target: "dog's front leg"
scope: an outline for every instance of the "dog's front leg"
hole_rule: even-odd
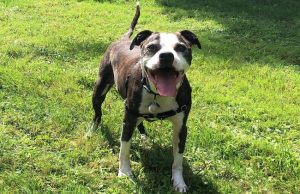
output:
[[[126,112],[122,128],[121,140],[120,144],[119,163],[119,169],[118,176],[129,176],[132,174],[131,171],[129,158],[130,152],[129,154],[131,142],[131,138],[134,130],[137,125],[137,118]]]
[[[182,167],[183,161],[183,152],[184,152],[187,133],[186,120],[184,114],[185,113],[180,113],[173,118],[171,119],[173,126],[173,139],[172,143],[173,147],[173,153],[174,161],[172,167],[172,175],[173,185],[176,191],[182,192],[186,192],[187,191],[187,187],[183,178],[183,165]]]

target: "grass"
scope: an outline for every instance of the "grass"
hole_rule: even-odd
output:
[[[83,138],[91,122],[93,114],[91,106],[91,96],[94,83],[97,77],[98,64],[106,48],[112,41],[117,39],[127,30],[134,12],[135,1],[104,1],[46,0],[42,1],[30,0],[1,0],[0,5],[0,139],[0,193],[172,193],[170,168],[172,163],[170,126],[167,122],[146,124],[147,130],[151,137],[145,141],[140,139],[138,132],[134,136],[131,155],[134,179],[117,178],[119,137],[122,118],[123,103],[115,90],[110,91],[105,102],[102,128],[89,141]],[[184,29],[190,29],[198,35],[203,46],[202,50],[194,49],[194,59],[188,77],[193,88],[193,105],[188,124],[189,129],[184,164],[186,180],[190,193],[300,193],[300,93],[299,2],[295,0],[276,1],[272,0],[264,1],[228,0],[222,1],[194,0],[186,1],[150,0],[141,2],[141,17],[135,33],[144,29],[150,29],[156,31],[178,31]]]

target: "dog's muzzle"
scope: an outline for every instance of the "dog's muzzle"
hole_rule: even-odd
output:
[[[153,70],[146,68],[145,67],[148,78],[155,86],[157,91],[160,96],[170,96],[175,97],[177,93],[177,87],[180,82],[181,82],[184,75],[184,71],[178,71],[173,68],[160,68]]]
[[[173,53],[169,52],[164,52],[166,53],[161,53],[159,56],[159,63],[160,61],[159,67],[162,68],[170,68],[174,67],[172,65],[174,61],[174,57]]]

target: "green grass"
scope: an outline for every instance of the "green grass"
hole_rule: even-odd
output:
[[[119,137],[122,120],[123,102],[114,89],[110,91],[104,104],[102,131],[98,130],[89,141],[82,138],[89,127],[93,114],[91,103],[91,96],[101,57],[109,44],[120,37],[127,29],[135,11],[135,1],[128,1],[22,0],[0,0],[0,180],[0,193],[173,193],[170,178],[172,158],[170,124],[166,122],[146,124],[150,138],[145,141],[140,139],[138,133],[134,135],[131,155],[134,179],[117,178]],[[300,3],[296,0],[275,1],[239,0],[212,1],[206,0],[173,1],[163,0],[142,0],[141,5],[141,17],[134,33],[146,29],[157,31],[178,31],[184,29],[190,29],[197,34],[203,46],[202,50],[194,49],[194,59],[188,77],[193,88],[193,106],[188,123],[189,130],[184,163],[186,181],[191,193],[300,193],[300,55],[299,40],[300,30],[299,15]]]

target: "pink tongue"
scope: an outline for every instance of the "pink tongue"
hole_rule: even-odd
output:
[[[175,97],[176,95],[176,76],[177,75],[173,74],[164,75],[159,74],[155,76],[156,80],[156,88],[159,94],[159,95],[164,96],[171,96]]]

